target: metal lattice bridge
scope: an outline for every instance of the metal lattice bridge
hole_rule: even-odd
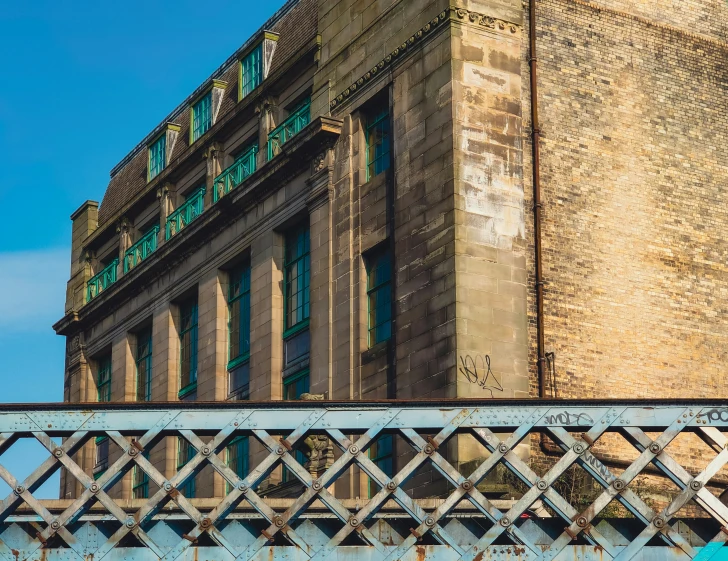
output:
[[[0,476],[13,490],[0,506],[0,558],[10,561],[68,559],[327,561],[335,558],[356,561],[483,561],[487,560],[728,559],[728,508],[720,499],[726,488],[728,402],[547,401],[455,400],[435,402],[320,402],[140,404],[95,404],[87,409],[71,404],[26,407],[4,406],[0,409],[0,452],[6,452],[19,439],[36,439],[49,455],[23,482],[0,465]],[[182,468],[166,477],[144,453],[169,437],[184,439],[196,452]],[[79,456],[100,437],[106,437],[119,451],[99,478],[79,466]],[[225,480],[226,496],[212,499],[186,498],[181,489],[204,469],[216,472]],[[77,483],[78,497],[43,501],[33,496],[42,483],[60,469]],[[144,472],[150,483],[148,498],[131,500],[113,499],[115,486],[135,468]],[[249,438],[251,466],[242,480],[224,459],[225,449],[238,437]],[[392,459],[387,465],[373,451],[387,437]],[[270,489],[294,488],[293,496],[271,496]],[[285,469],[287,482],[264,486]],[[355,479],[368,496],[354,496]]]

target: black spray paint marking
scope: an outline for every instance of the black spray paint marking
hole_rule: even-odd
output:
[[[489,355],[476,355],[474,359],[469,354],[464,357],[460,357],[461,366],[459,370],[471,384],[475,384],[490,392],[490,397],[493,397],[493,390],[503,392],[503,387],[491,370]]]

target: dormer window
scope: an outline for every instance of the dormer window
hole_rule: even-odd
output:
[[[241,98],[249,95],[262,81],[263,70],[262,57],[262,44],[260,44],[247,55],[241,62]]]
[[[181,127],[177,124],[167,122],[163,131],[148,146],[148,181],[152,180],[164,170],[169,162],[169,157],[173,150]]]
[[[242,100],[253,92],[267,77],[270,71],[273,56],[278,38],[278,34],[270,31],[264,31],[251,43],[255,46],[250,50],[241,53],[240,64],[238,100]]]
[[[151,180],[159,174],[165,168],[166,162],[166,134],[162,134],[149,148],[149,180]]]
[[[202,91],[204,92],[192,105],[190,113],[190,144],[192,144],[202,136],[215,124],[222,102],[224,90],[227,88],[227,82],[215,79],[212,79]]]
[[[192,142],[194,142],[210,129],[212,122],[212,114],[211,110],[212,100],[212,92],[210,91],[205,95],[193,106],[192,113]]]

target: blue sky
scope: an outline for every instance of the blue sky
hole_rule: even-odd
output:
[[[91,1],[64,2],[36,0],[5,3],[0,11],[0,127],[0,199],[3,217],[0,221],[0,317],[0,402],[62,401],[64,338],[55,335],[50,326],[63,316],[66,283],[70,270],[70,214],[87,199],[100,201],[109,179],[109,172],[140,140],[223,62],[283,4],[283,0],[219,0],[215,2],[128,0],[122,3]],[[0,458],[0,462],[21,478],[30,473],[37,446],[16,446]],[[48,497],[57,491],[57,481],[46,484]],[[0,481],[0,500],[7,490]]]

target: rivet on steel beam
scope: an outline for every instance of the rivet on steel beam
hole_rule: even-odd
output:
[[[666,522],[664,518],[660,516],[655,516],[657,517],[653,518],[652,523],[656,528],[662,528],[665,526]]]
[[[349,446],[348,451],[352,456],[354,456],[358,455],[360,451],[358,446],[352,444],[352,445]]]
[[[542,479],[538,481],[536,485],[539,490],[546,490],[548,487],[548,483],[544,480]]]
[[[55,448],[53,451],[53,455],[57,458],[61,458],[64,454],[64,453],[63,449],[59,448]]]
[[[463,488],[465,491],[469,491],[473,487],[473,483],[468,478],[461,483],[462,490]]]
[[[613,488],[618,491],[624,490],[626,488],[626,484],[624,480],[620,479],[615,479],[612,483]]]
[[[25,491],[26,490],[24,486],[20,485],[19,485],[15,487],[14,492],[17,496],[18,496],[22,495]]]
[[[654,442],[650,444],[649,449],[653,454],[659,454],[662,448],[661,447],[657,442]]]
[[[53,530],[58,530],[60,527],[60,522],[57,520],[53,520],[50,525]]]
[[[359,524],[359,520],[357,518],[352,516],[352,517],[349,518],[349,523],[351,526],[356,528]]]
[[[504,516],[499,520],[499,524],[504,527],[506,527],[510,526],[511,522],[509,518],[505,516]]]
[[[285,451],[285,449],[283,446],[279,446],[275,448],[275,453],[280,456],[284,455]]]
[[[128,448],[128,455],[134,457],[132,456],[136,456],[138,453],[138,449],[132,446]]]
[[[275,526],[279,528],[282,528],[285,524],[285,523],[284,519],[280,516],[275,516],[273,521]]]
[[[588,521],[586,517],[582,516],[579,516],[576,521],[577,526],[578,526],[582,528],[586,527],[588,525]]]
[[[690,489],[697,492],[701,489],[703,484],[700,481],[694,480],[690,482]]]
[[[211,453],[211,448],[208,446],[204,446],[201,448],[201,452],[203,456],[209,456]]]
[[[509,449],[508,445],[504,443],[500,443],[498,446],[498,451],[503,454],[505,454]]]
[[[318,480],[314,480],[311,486],[314,491],[318,491],[321,490],[322,486],[321,482]]]
[[[244,495],[249,490],[248,486],[244,483],[243,484],[242,482],[237,485],[237,489],[243,493]]]
[[[125,526],[130,529],[135,527],[136,526],[136,522],[133,518],[129,517],[130,518],[127,518],[125,522]]]
[[[426,444],[423,448],[423,452],[427,455],[431,455],[433,454],[435,450],[433,446],[430,444]]]
[[[393,481],[389,481],[386,485],[387,490],[391,492],[393,492],[396,488],[397,486],[395,482]]]
[[[434,526],[436,522],[434,518],[432,516],[428,516],[425,520],[425,524],[430,527]]]
[[[91,493],[95,494],[99,492],[100,488],[98,484],[99,483],[94,482],[90,485],[89,489],[91,492]]]
[[[206,529],[211,527],[212,526],[212,522],[210,518],[206,516],[201,518],[200,522],[200,526],[202,529]]]
[[[174,487],[173,486],[169,481],[165,481],[162,486],[164,491],[167,492],[168,492],[172,491]]]
[[[573,446],[572,447],[573,451],[577,454],[582,454],[586,451],[587,447],[585,443],[581,442],[575,442]]]

